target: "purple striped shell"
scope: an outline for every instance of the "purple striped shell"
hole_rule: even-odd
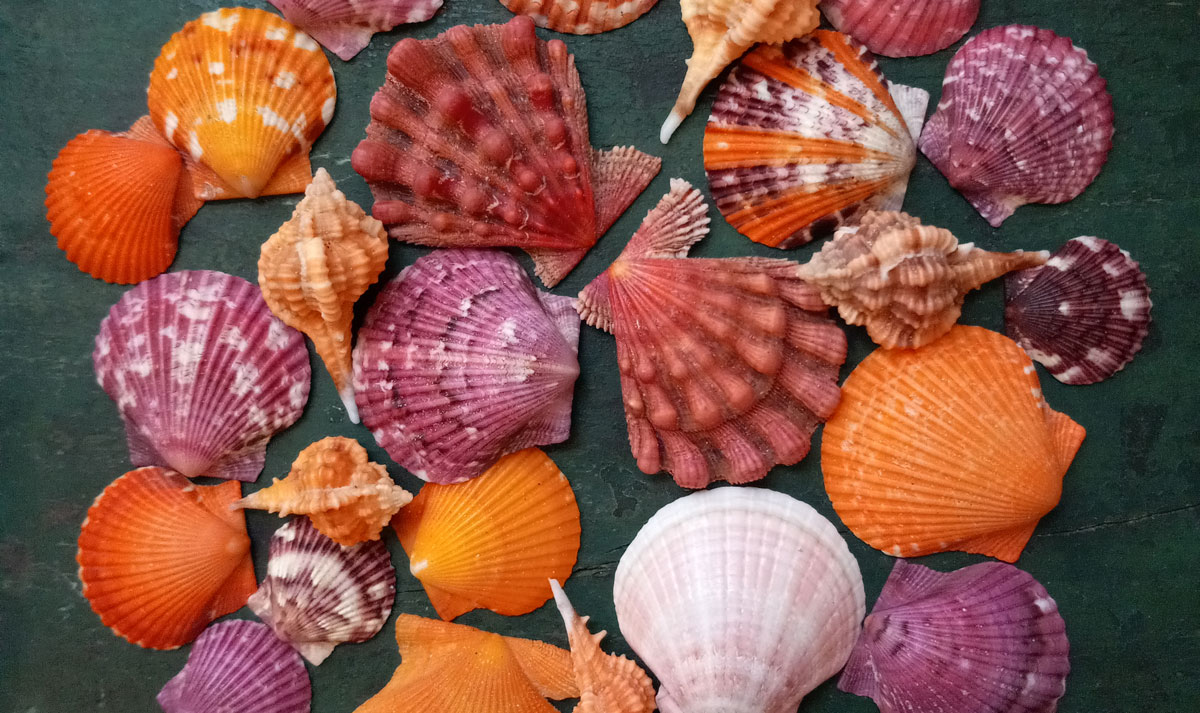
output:
[[[873,699],[882,713],[907,713],[913,711],[938,711],[942,713],[1052,713],[1064,691],[1069,668],[1068,645],[1064,622],[1053,599],[1031,575],[1009,564],[992,562],[973,565],[945,574],[899,559],[865,624],[838,684],[839,689]]]
[[[288,642],[313,665],[319,665],[339,643],[366,641],[378,633],[390,615],[395,595],[395,571],[388,551],[380,539],[351,546],[339,545],[318,531],[306,517],[297,517],[279,528],[271,538],[267,574],[256,593],[250,596],[247,606],[282,639]]]
[[[562,442],[569,434],[573,387],[579,372],[577,349],[580,325],[573,300],[537,290],[512,256],[495,250],[455,249],[436,251],[417,260],[382,290],[361,328],[354,354],[355,393],[363,422],[395,461],[423,480],[440,483],[460,482],[478,476],[503,455],[530,447]]]
[[[944,49],[959,40],[973,25],[979,13],[981,0],[822,0],[820,10],[835,28],[850,35],[863,44],[874,54],[892,57],[905,57],[925,55]]]
[[[308,355],[302,334],[282,324],[268,309],[257,286],[235,276],[213,271],[187,271],[165,274],[137,285],[121,298],[101,324],[92,358],[98,383],[116,403],[125,425],[131,461],[136,466],[167,466],[187,476],[207,476],[253,482],[262,469],[266,445],[273,434],[297,421],[306,403],[311,381]]]
[[[444,0],[269,0],[287,19],[343,60],[350,60],[369,44],[374,33],[388,31],[401,24],[423,22],[433,17],[442,6]]]

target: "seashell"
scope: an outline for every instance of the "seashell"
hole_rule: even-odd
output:
[[[345,198],[324,168],[319,168],[288,221],[263,245],[258,265],[260,287],[268,307],[286,324],[304,333],[310,338],[331,375],[352,423],[358,423],[359,417],[353,394],[351,335],[354,302],[376,281],[386,265],[388,250],[387,236],[380,222],[366,215],[358,205]]]
[[[824,428],[821,461],[827,493],[846,526],[867,544],[896,557],[913,557],[949,550],[977,553],[1012,562],[1019,556],[1041,517],[1055,507],[1060,499],[1062,479],[1084,438],[1085,429],[1065,415],[1051,410],[1042,397],[1036,373],[1027,355],[1007,337],[984,329],[959,325],[937,340],[916,350],[876,350],[859,364],[844,383],[842,404]]]
[[[686,62],[687,71],[674,106],[661,128],[660,140],[665,145],[680,124],[693,110],[700,93],[710,81],[754,44],[780,44],[808,34],[819,26],[820,17],[817,8],[818,0],[681,0],[682,17],[693,44],[693,53]]]
[[[543,605],[552,595],[547,579],[567,579],[576,561],[580,540],[580,512],[568,481],[550,458],[534,447],[503,457],[480,477],[458,485],[428,484],[392,521],[399,540],[410,560],[410,571],[422,584],[440,618],[448,621],[479,607],[512,616],[525,614]]]
[[[949,64],[940,101],[919,140],[920,149],[993,227],[997,227],[1020,206],[1029,203],[1063,203],[1076,197],[1096,178],[1112,146],[1113,118],[1112,101],[1103,79],[1085,51],[1051,31],[1030,26],[1012,25],[988,29],[964,43]]]
[[[889,57],[909,57],[931,54],[946,48],[961,39],[975,22],[980,10],[981,0],[828,0],[821,0],[820,7],[822,13],[835,28],[850,35],[867,47],[873,53]]]
[[[836,373],[846,354],[846,336],[827,316],[818,291],[797,278],[795,262],[762,258],[682,259],[689,247],[707,233],[706,206],[699,192],[682,179],[672,179],[671,190],[648,215],[619,258],[580,293],[579,312],[589,324],[614,333],[630,444],[639,468],[647,474],[667,470],[682,487],[701,488],[718,479],[740,484],[762,478],[774,464],[795,464],[808,453],[812,431],[835,411],[839,398]]]
[[[864,607],[863,583],[857,563],[831,523],[806,504],[781,493],[758,488],[721,488],[688,495],[662,508],[643,526],[619,561],[615,577],[614,598],[620,630],[631,647],[660,681],[657,703],[662,713],[693,711],[744,711],[748,713],[794,713],[803,696],[842,668],[859,633]]]
[[[398,510],[412,500],[413,495],[394,483],[384,466],[370,462],[364,448],[355,440],[342,437],[326,437],[301,451],[287,476],[240,500],[237,507],[267,510],[283,517],[293,514],[307,515],[322,534],[340,545],[349,546],[370,540],[379,540],[381,532]]]
[[[572,57],[561,40],[539,41],[530,18],[518,15],[505,25],[457,26],[431,40],[403,39],[389,52],[387,80],[371,101],[371,123],[352,157],[352,165],[369,183],[376,201],[372,214],[388,225],[391,237],[407,242],[438,247],[520,247],[532,256],[538,276],[550,287],[562,279],[658,172],[662,161],[625,146],[603,153],[590,147],[585,98]]]
[[[898,559],[871,614],[865,619],[863,632],[837,685],[842,690],[874,699],[882,713],[937,710],[947,713],[1052,713],[1064,691],[1070,666],[1064,622],[1053,599],[1031,575],[1011,565],[993,562],[976,564],[946,574]]]
[[[591,634],[587,627],[588,617],[579,617],[557,580],[551,579],[550,583],[556,603],[568,633],[575,679],[580,689],[580,702],[572,713],[650,713],[655,710],[655,690],[648,676],[638,665],[626,657],[604,654],[598,644],[607,633]]]
[[[720,88],[704,136],[704,165],[715,202],[730,224],[753,241],[785,249],[830,235],[842,222],[853,222],[868,210],[900,210],[916,157],[915,143],[928,101],[927,91],[888,83],[871,54],[845,34],[820,30],[805,38],[779,46],[760,46],[736,65]]]
[[[301,414],[309,393],[310,373],[303,338],[270,314],[257,288],[237,277],[214,271],[183,271],[159,276],[126,292],[102,322],[92,357],[98,383],[116,403],[125,426],[131,460],[135,466],[162,464],[190,477],[202,475],[253,482],[262,468],[266,443],[274,433],[292,424]]]
[[[300,192],[309,183],[309,148],[333,117],[336,94],[331,66],[318,45],[288,22],[264,10],[245,8],[223,8],[204,14],[184,26],[163,47],[150,76],[148,99],[150,117],[170,143],[213,172],[216,186],[197,185],[197,196],[205,199],[243,197]]]
[[[411,713],[556,713],[556,709],[545,701],[546,697],[557,700],[579,696],[568,652],[540,641],[508,637],[465,626],[400,613],[395,626],[401,661],[393,677],[380,692],[356,709],[355,713],[394,713],[401,710]]]
[[[858,226],[839,229],[833,241],[826,243],[810,262],[798,268],[800,277],[819,288],[825,303],[836,307],[848,324],[865,325],[872,340],[886,348],[917,348],[945,334],[957,322],[966,293],[1010,271],[1044,264],[1048,252],[992,253],[958,241],[947,229],[921,225],[919,219],[899,212],[867,212]]]
[[[289,643],[310,663],[319,666],[340,643],[366,641],[377,634],[391,613],[395,591],[395,573],[387,548],[378,540],[347,547],[338,544],[321,533],[305,518],[299,516],[280,527],[272,536],[266,577],[248,602],[250,609],[283,640]]]
[[[355,353],[355,391],[364,422],[391,458],[421,479],[436,483],[455,483],[478,476],[507,453],[563,441],[568,437],[574,383],[578,375],[577,351],[579,324],[572,300],[537,290],[514,258],[500,251],[442,250],[422,257],[383,288],[360,330]]]
[[[312,695],[307,671],[299,656],[262,624],[247,620],[229,620],[214,624],[198,638],[183,669],[164,686],[156,698],[164,713],[191,713],[201,711],[228,713],[309,713]]]
[[[375,33],[389,31],[398,25],[423,22],[432,18],[442,6],[444,0],[269,0],[287,19],[341,59],[348,61],[366,47]]]
[[[134,469],[114,481],[94,501],[81,528],[76,556],[83,595],[104,624],[120,637],[145,648],[174,649],[193,640],[212,620],[241,608],[256,586],[244,516],[228,507],[240,496],[240,484],[231,481],[214,486],[196,486],[180,475],[159,467]]]
[[[1006,280],[1005,330],[1033,359],[1041,363],[1058,381],[1069,384],[1089,384],[1104,380],[1124,368],[1140,349],[1149,328],[1151,303],[1145,276],[1126,251],[1103,239],[1087,236],[1074,238],[1053,254],[1045,266],[1011,274]]]
[[[500,0],[503,5],[512,12],[530,17],[538,26],[565,33],[584,35],[597,34],[622,27],[641,17],[656,4],[658,0]]]

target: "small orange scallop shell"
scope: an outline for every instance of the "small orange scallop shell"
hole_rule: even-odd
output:
[[[262,194],[300,192],[308,182],[308,151],[334,115],[336,93],[331,66],[316,42],[280,17],[259,9],[228,8],[207,13],[187,24],[164,45],[151,74],[148,95],[150,116],[169,141],[196,161],[211,169],[220,181],[206,190],[202,181],[197,187],[205,198],[256,197]],[[288,181],[272,180],[278,175]]]

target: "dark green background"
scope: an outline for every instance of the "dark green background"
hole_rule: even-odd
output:
[[[1083,196],[1062,206],[1024,206],[1000,230],[991,229],[922,156],[911,180],[906,209],[989,249],[1053,249],[1074,235],[1098,235],[1117,242],[1141,262],[1152,288],[1154,324],[1142,352],[1126,370],[1101,385],[1067,388],[1040,372],[1047,400],[1086,426],[1089,435],[1066,478],[1061,505],[1044,519],[1019,562],[1053,594],[1068,625],[1072,667],[1062,712],[1200,710],[1200,601],[1196,576],[1200,511],[1198,414],[1197,249],[1200,71],[1196,53],[1197,2],[987,0],[974,30],[1014,22],[1040,25],[1076,40],[1098,64],[1114,96],[1117,129],[1109,164]],[[121,423],[114,406],[93,380],[90,355],[100,319],[127,288],[104,284],[77,271],[55,247],[42,208],[44,178],[56,153],[71,137],[90,128],[122,130],[145,112],[146,79],[162,43],[186,22],[217,5],[189,0],[4,1],[0,6],[0,161],[5,189],[0,231],[0,526],[0,712],[155,711],[154,694],[184,663],[188,649],[160,652],[140,649],[110,634],[81,598],[74,557],[78,527],[95,495],[129,467]],[[705,187],[699,146],[715,83],[667,148],[657,144],[658,128],[673,102],[690,46],[676,0],[665,1],[625,29],[593,37],[562,36],[575,54],[588,96],[593,143],[600,147],[630,143],[664,158],[662,175],[555,292],[572,296],[611,261],[674,175]],[[667,477],[641,475],[629,454],[611,337],[584,327],[572,438],[547,449],[572,482],[582,511],[583,545],[567,591],[619,652],[628,652],[617,631],[610,592],[615,562],[636,531],[659,507],[683,494]],[[384,78],[386,52],[400,36],[431,37],[456,23],[506,21],[510,14],[495,0],[449,0],[435,20],[382,35],[349,64],[332,57],[339,93],[336,118],[312,150],[313,166],[325,166],[348,196],[369,208],[370,194],[348,160],[368,121],[368,100]],[[214,268],[254,280],[259,246],[291,213],[296,196],[208,204],[184,230],[174,269]],[[349,713],[387,681],[398,661],[390,626],[366,645],[344,645],[312,673],[315,712]],[[300,449],[325,435],[355,436],[408,488],[421,483],[391,463],[364,428],[348,424],[328,376],[314,358],[313,392],[302,421],[272,440],[260,485],[284,474]],[[761,484],[802,498],[839,524],[862,568],[869,604],[873,602],[893,562],[844,531],[828,503],[815,454],[796,467],[778,468]],[[556,612],[547,607],[517,619],[477,611],[458,620],[482,628],[566,644]],[[890,79],[929,89],[935,104],[950,49],[926,58],[881,61]],[[713,209],[713,233],[693,251],[703,256],[782,255],[738,236]],[[391,532],[386,535],[399,569],[395,611],[434,615]],[[1002,290],[996,283],[969,297],[963,321],[1002,330]],[[801,707],[806,711],[874,712],[871,701],[838,692],[830,682],[813,693]],[[258,573],[264,572],[267,538],[280,522],[273,514],[248,513]],[[424,251],[393,243],[387,279]],[[920,560],[940,569],[960,567],[983,558],[953,553]],[[872,348],[863,330],[852,328],[848,364],[854,365]],[[814,245],[788,255],[806,261]]]

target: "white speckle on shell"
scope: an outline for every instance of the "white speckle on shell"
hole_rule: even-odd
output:
[[[268,127],[273,128],[285,133],[290,132],[291,128],[287,121],[280,115],[268,106],[262,105],[256,107],[256,111],[261,118],[264,125]]]
[[[221,75],[225,72],[225,67],[224,63],[218,61],[216,62],[210,62],[208,65],[208,72],[213,75]]]
[[[336,104],[336,97],[330,97],[323,103],[321,111],[322,122],[327,125],[329,124],[333,117]]]
[[[288,35],[288,29],[280,27],[282,28],[270,28],[265,31],[264,35],[267,40],[276,41],[282,41],[287,39]]]
[[[1139,291],[1129,290],[1121,292],[1120,309],[1123,317],[1128,320],[1133,321],[1141,318],[1143,311],[1147,310],[1150,306],[1144,296]]]
[[[307,34],[297,31],[293,40],[293,44],[296,48],[308,51],[319,51],[319,45]]]
[[[203,153],[203,149],[199,142],[197,131],[193,130],[189,134],[189,153],[194,160],[199,160]]]
[[[170,140],[178,127],[179,123],[179,118],[174,112],[167,112],[164,118],[164,135]]]
[[[1034,602],[1035,605],[1041,613],[1048,613],[1056,609],[1055,602],[1049,598],[1037,598]]]
[[[203,25],[228,33],[232,31],[239,21],[240,17],[237,13],[218,10],[204,14],[201,18]]]
[[[273,79],[273,84],[277,87],[287,90],[293,88],[297,82],[297,77],[293,72],[281,71]]]
[[[237,99],[231,98],[216,103],[217,117],[220,121],[227,123],[233,123],[237,117]]]

